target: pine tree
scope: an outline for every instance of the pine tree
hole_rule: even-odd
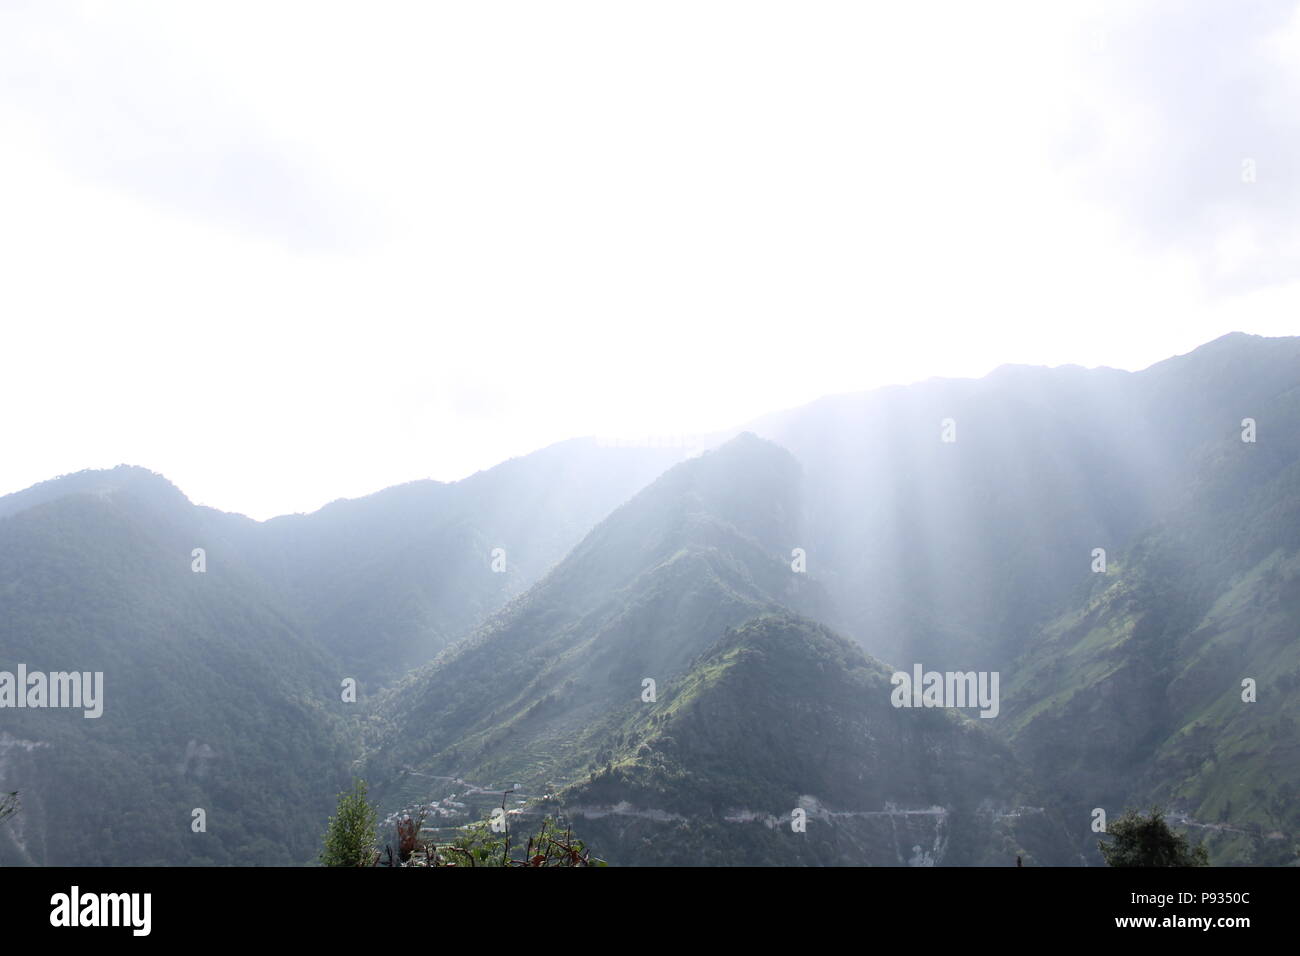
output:
[[[354,780],[353,790],[340,794],[335,815],[329,821],[320,858],[324,866],[373,866],[378,857],[377,845],[377,813],[367,798],[367,786],[364,780]]]

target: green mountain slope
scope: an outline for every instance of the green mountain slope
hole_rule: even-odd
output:
[[[138,468],[82,472],[0,499],[0,670],[105,672],[107,702],[99,720],[53,710],[0,710],[0,785],[23,792],[24,811],[0,842],[0,863],[306,863],[314,858],[321,829],[357,753],[357,737],[349,723],[362,705],[342,701],[342,680],[357,679],[361,702],[382,683],[429,659],[541,574],[609,511],[682,454],[676,449],[602,448],[585,439],[556,445],[449,486],[424,481],[265,524],[193,505],[165,479]],[[208,812],[208,833],[189,830],[194,808]],[[492,571],[492,549],[505,549],[505,572]],[[206,572],[190,570],[195,548],[206,552]]]
[[[51,497],[0,520],[0,670],[103,672],[102,717],[84,718],[82,709],[6,709],[0,712],[0,775],[6,787],[22,791],[23,809],[0,836],[0,860],[8,864],[291,864],[311,861],[332,794],[346,781],[353,744],[339,696],[339,668],[275,604],[249,569],[214,559],[206,574],[191,571],[191,550],[208,540],[207,517],[164,480],[137,468],[80,476],[73,494]],[[195,808],[206,811],[206,832],[192,831]]]
[[[800,537],[800,468],[784,450],[746,434],[715,451],[676,467],[593,530],[560,566],[474,636],[385,697],[372,720],[367,772],[390,810],[406,803],[430,804],[449,823],[472,817],[517,785],[516,798],[558,798],[601,853],[631,862],[671,862],[674,855],[632,849],[584,803],[608,796],[648,824],[684,814],[708,835],[732,826],[722,818],[735,806],[784,813],[801,794],[862,818],[837,829],[842,846],[819,837],[781,849],[738,832],[707,851],[728,861],[898,863],[898,843],[884,840],[885,831],[914,816],[919,859],[975,863],[998,814],[1014,810],[1021,783],[1013,758],[988,733],[929,711],[896,712],[890,704],[886,673],[854,647],[804,620],[789,626],[773,666],[790,680],[770,686],[771,707],[761,707],[746,687],[755,659],[778,631],[743,626],[754,619],[790,621],[788,608],[815,615],[826,610],[825,596],[815,580],[793,571],[787,556]],[[673,754],[670,789],[650,770],[643,748]],[[1067,840],[1044,817],[1043,855],[1068,859]],[[728,714],[720,741],[690,730],[715,710]],[[643,692],[647,678],[666,696],[650,703]],[[736,739],[771,745],[760,758]],[[551,800],[533,800],[525,812],[544,812]],[[792,721],[790,709],[811,711],[805,722]],[[998,840],[992,856],[1019,844]],[[909,802],[900,814],[888,809],[893,800]],[[662,750],[671,736],[681,749]]]
[[[404,682],[378,710],[385,731],[372,742],[373,765],[380,774],[409,764],[419,770],[456,768],[470,775],[525,777],[535,786],[562,769],[574,770],[590,761],[584,730],[593,718],[641,694],[643,679],[668,680],[724,629],[770,606],[778,596],[798,607],[813,607],[820,597],[817,587],[776,557],[794,537],[798,514],[798,465],[783,451],[749,436],[674,468],[599,525],[550,574],[432,666]]]
[[[336,502],[310,515],[284,516],[262,524],[244,523],[237,545],[321,644],[370,690],[428,661],[538,579],[561,559],[595,524],[682,456],[679,449],[599,447],[593,440],[574,440],[554,445],[451,484],[420,480],[359,499]],[[498,548],[501,560],[494,572],[493,557]]]
[[[1300,338],[1266,338],[1235,333],[1138,373],[1108,369],[1003,367],[981,380],[937,380],[857,395],[837,396],[754,422],[753,431],[789,449],[807,470],[809,568],[820,574],[839,609],[833,623],[883,660],[957,660],[956,666],[992,669],[1009,665],[1042,626],[1071,604],[1096,546],[1116,555],[1154,524],[1190,507],[1188,496],[1205,471],[1197,450],[1236,430],[1248,415],[1265,423],[1268,404],[1300,384]],[[941,441],[943,420],[952,419],[955,442]],[[1261,426],[1275,439],[1289,419]],[[1256,447],[1265,456],[1277,446],[1263,441]]]
[[[557,794],[554,804],[611,862],[642,865],[1012,865],[1018,855],[1031,864],[1075,863],[1069,839],[1055,814],[1033,805],[1032,786],[1010,751],[981,724],[952,710],[896,708],[891,704],[890,671],[821,625],[782,612],[758,617],[724,633],[658,701],[630,708],[609,734],[617,743],[605,767]],[[803,829],[795,827],[796,810],[802,810]]]
[[[1300,750],[1296,730],[1300,709],[1300,442],[1300,387],[1246,408],[1258,417],[1259,441],[1245,444],[1231,422],[1190,456],[1190,476],[1173,497],[1176,508],[1092,582],[1077,606],[1046,627],[1019,665],[1008,693],[1008,728],[1017,747],[1079,820],[1096,805],[1113,814],[1128,806],[1163,801],[1194,836],[1206,838],[1213,863],[1294,863],[1300,838]],[[1242,701],[1245,679],[1257,684],[1256,702]]]
[[[0,790],[22,789],[25,809],[0,832],[0,862],[307,862],[336,792],[357,769],[388,810],[422,803],[448,828],[508,801],[520,818],[557,809],[618,862],[1005,863],[1013,851],[1035,862],[1098,862],[1090,813],[1159,801],[1223,863],[1296,861],[1300,775],[1295,733],[1300,673],[1300,341],[1233,334],[1141,372],[1005,366],[979,382],[943,380],[820,401],[755,423],[756,430],[688,462],[677,449],[599,449],[593,441],[564,442],[453,484],[418,482],[264,524],[192,505],[162,478],[132,467],[67,476],[0,499],[0,669],[105,671],[105,715],[0,709]],[[893,667],[1002,673],[1002,714],[992,721],[887,707],[878,696],[887,672],[837,633]],[[344,677],[360,680],[359,703],[339,699]],[[189,830],[194,807],[208,811],[208,834]],[[808,811],[807,834],[788,829],[794,807]],[[1107,549],[1108,574],[1089,571],[1095,547]],[[206,549],[207,573],[190,571],[192,549]],[[1241,442],[1242,418],[1256,419],[1258,441]],[[1242,701],[1244,679],[1256,682],[1258,701]],[[795,548],[806,554],[807,574],[792,569]],[[940,440],[948,417],[958,440]]]

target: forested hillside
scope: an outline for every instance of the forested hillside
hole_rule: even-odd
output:
[[[589,440],[561,444],[453,484],[417,483],[266,524],[196,506],[162,477],[134,467],[79,473],[0,499],[0,670],[104,672],[103,716],[87,719],[80,710],[6,709],[0,713],[0,785],[22,792],[23,809],[0,836],[0,864],[303,864],[314,860],[321,826],[358,754],[358,714],[383,682],[428,659],[538,576],[600,518],[682,453],[672,449],[601,448]],[[206,833],[192,830],[196,808],[206,815]],[[356,681],[355,702],[344,701],[344,680]],[[502,571],[493,571],[493,548],[503,549]]]
[[[1163,519],[1137,538],[1069,611],[1046,627],[1017,666],[1007,725],[1018,748],[1057,790],[1057,799],[1081,809],[1163,801],[1209,845],[1215,861],[1266,864],[1295,863],[1300,839],[1300,639],[1300,387],[1292,386],[1254,404],[1260,430],[1258,443],[1244,443],[1231,422],[1201,443],[1190,457],[1189,474]]]
[[[825,596],[814,576],[796,571],[788,555],[801,536],[802,470],[786,451],[746,433],[700,458],[679,465],[596,528],[556,570],[464,644],[387,696],[378,709],[367,769],[387,803],[423,802],[435,778],[537,797],[532,813],[557,805],[604,856],[625,863],[839,863],[885,865],[917,860],[965,863],[1005,861],[1030,850],[1015,837],[1028,784],[1009,751],[984,729],[948,712],[898,710],[891,706],[887,671],[851,644],[792,612],[825,613]],[[1070,840],[1051,814],[1036,806],[1023,836],[1043,859],[1071,862]],[[806,835],[793,835],[786,821],[802,803],[813,818]],[[447,799],[431,807],[441,820],[458,821],[461,800]]]
[[[264,523],[194,505],[163,477],[133,466],[68,475],[0,499],[0,694],[6,672],[103,672],[103,711],[6,707],[0,711],[0,792],[21,791],[21,808],[0,832],[0,864],[304,864],[312,861],[336,793],[362,774],[385,817],[411,811],[447,837],[505,803],[521,823],[559,815],[597,855],[620,864],[713,863],[904,865],[1100,864],[1093,814],[1163,803],[1173,824],[1209,849],[1211,863],[1295,864],[1300,843],[1300,339],[1231,335],[1140,372],[1007,366],[980,380],[939,380],[828,399],[761,419],[698,457],[673,448],[606,448],[589,439],[561,443],[451,484],[421,481]],[[890,677],[912,669],[1000,677],[998,707],[898,707]]]
[[[8,788],[22,790],[22,810],[0,834],[0,859],[9,864],[291,864],[311,859],[318,835],[315,818],[329,811],[333,792],[346,780],[352,744],[339,700],[337,664],[278,607],[273,594],[248,566],[214,549],[207,574],[193,573],[191,551],[201,541],[212,545],[211,516],[192,506],[166,480],[139,469],[121,469],[77,479],[75,494],[47,499],[0,520],[0,670],[103,672],[102,716],[87,719],[79,709],[5,709],[0,727],[0,774]],[[206,815],[206,832],[193,832],[195,808]]]

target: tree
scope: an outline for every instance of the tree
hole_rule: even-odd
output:
[[[1129,810],[1108,828],[1107,835],[1112,837],[1112,842],[1099,841],[1099,848],[1108,865],[1114,867],[1171,867],[1208,866],[1208,852],[1202,844],[1190,848],[1186,837],[1172,831],[1166,823],[1161,808],[1153,807],[1149,815],[1143,815],[1134,810]]]
[[[378,858],[377,844],[377,813],[367,798],[367,786],[365,781],[356,779],[351,791],[340,794],[335,815],[329,821],[320,858],[323,865],[349,867],[374,865]]]
[[[2,822],[8,817],[17,812],[19,808],[18,792],[12,792],[7,794],[0,794],[0,822]]]

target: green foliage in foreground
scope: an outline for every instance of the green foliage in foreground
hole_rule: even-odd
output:
[[[365,867],[380,865],[397,867],[512,866],[537,867],[578,867],[606,865],[604,861],[593,858],[583,842],[574,838],[571,831],[547,816],[538,831],[524,842],[514,839],[507,824],[498,831],[487,820],[465,827],[456,839],[444,845],[422,839],[423,816],[417,819],[404,815],[397,823],[397,851],[389,844],[381,854],[377,848],[377,812],[368,800],[365,780],[355,780],[352,791],[340,794],[337,812],[330,820],[320,858],[324,866]]]
[[[606,866],[605,861],[593,858],[583,842],[574,838],[570,829],[561,827],[556,821],[548,817],[543,820],[538,831],[525,842],[514,841],[508,832],[495,833],[487,822],[481,822],[466,828],[463,835],[448,845],[420,844],[417,851],[404,866],[463,866],[570,867]]]
[[[1122,818],[1108,827],[1108,835],[1112,837],[1112,842],[1099,841],[1099,848],[1108,865],[1115,867],[1173,867],[1208,866],[1208,853],[1202,844],[1190,848],[1186,837],[1172,831],[1165,822],[1160,808],[1153,808],[1149,815],[1143,815],[1133,810],[1127,811]]]
[[[361,780],[355,780],[352,791],[340,794],[336,814],[330,818],[320,859],[324,866],[351,867],[374,865],[378,858],[377,844],[377,813],[367,799],[367,784]]]

